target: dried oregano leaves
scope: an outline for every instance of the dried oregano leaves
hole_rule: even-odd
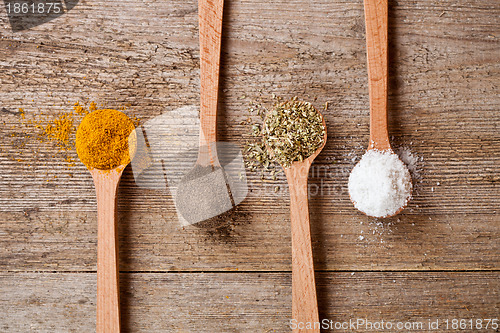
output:
[[[325,129],[321,115],[309,102],[297,101],[295,98],[289,101],[276,103],[272,109],[266,116],[262,130],[263,142],[271,151],[272,159],[280,164],[284,167],[289,167],[294,161],[302,161],[312,155],[324,142]]]

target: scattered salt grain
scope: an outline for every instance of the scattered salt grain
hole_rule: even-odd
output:
[[[421,167],[420,162],[424,161],[423,160],[423,157],[419,157],[413,153],[411,151],[409,147],[400,147],[396,149],[396,152],[399,157],[403,163],[405,163],[412,176],[413,180],[420,179],[421,177],[420,172]]]
[[[394,214],[402,207],[406,206],[411,196],[412,186],[411,177],[408,169],[393,151],[385,151],[369,150],[363,156],[360,161],[353,169],[350,175],[348,186],[350,196],[356,208],[367,215],[375,217],[386,217]]]

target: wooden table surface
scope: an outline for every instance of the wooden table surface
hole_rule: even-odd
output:
[[[312,231],[320,316],[339,323],[362,318],[374,322],[424,322],[423,331],[445,331],[445,320],[462,319],[500,319],[500,3],[496,0],[446,0],[390,1],[389,17],[390,87],[390,132],[395,147],[418,158],[413,175],[415,184],[414,199],[400,216],[378,221],[364,216],[351,205],[347,191],[347,177],[368,143],[368,94],[362,1],[302,0],[254,1],[226,0],[224,18],[219,139],[244,145],[248,137],[248,103],[255,100],[270,102],[271,94],[308,100],[320,109],[327,102],[328,143],[315,164],[324,174],[311,176],[310,183],[325,190],[310,199]],[[96,286],[96,201],[91,176],[83,165],[68,166],[66,153],[76,159],[76,151],[58,152],[55,144],[28,138],[17,109],[22,107],[29,118],[70,110],[74,102],[91,100],[114,107],[126,106],[129,114],[146,120],[182,106],[199,104],[199,62],[197,1],[83,1],[67,14],[39,26],[13,33],[4,8],[0,9],[0,136],[0,332],[92,332],[95,328]],[[225,228],[211,230],[195,227],[180,228],[170,194],[137,187],[127,169],[120,189],[120,269],[123,324],[126,332],[288,332],[291,312],[291,262],[289,204],[284,176],[271,183],[261,183],[258,173],[247,172],[251,192],[232,215]],[[429,329],[428,320],[440,319],[440,329]],[[282,189],[276,194],[262,188],[277,185]],[[343,331],[376,331],[364,326]]]

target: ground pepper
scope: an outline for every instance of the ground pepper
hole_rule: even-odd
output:
[[[129,163],[135,152],[135,127],[133,122],[130,118],[120,111],[109,109],[101,109],[90,113],[84,118],[78,128],[76,136],[76,147],[79,158],[89,169],[94,169],[109,170]]]

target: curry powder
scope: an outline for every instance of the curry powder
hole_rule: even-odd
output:
[[[135,153],[135,144],[136,140],[134,123],[130,118],[123,113],[119,111],[111,109],[100,109],[87,114],[79,125],[76,136],[76,147],[77,153],[81,161],[90,169],[110,170],[122,165],[127,165]]]

